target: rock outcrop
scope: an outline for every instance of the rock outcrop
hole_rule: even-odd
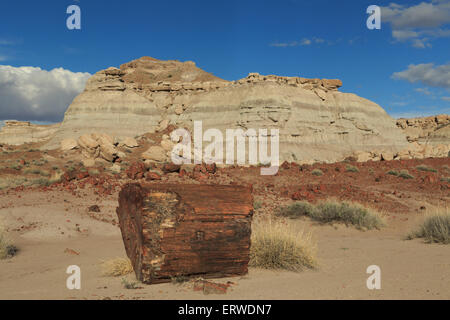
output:
[[[30,143],[39,142],[50,139],[55,133],[59,129],[60,124],[47,125],[40,125],[32,124],[26,121],[21,121],[9,120],[5,121],[5,125],[1,128],[0,133],[0,143],[12,145],[20,145],[26,143]]]
[[[102,132],[117,137],[134,136],[149,132],[163,131],[170,125],[192,130],[194,121],[202,121],[204,131],[213,127],[225,133],[225,129],[280,129],[280,160],[297,161],[305,160],[330,161],[342,160],[354,151],[384,150],[390,152],[397,152],[407,146],[405,135],[392,118],[378,105],[354,94],[338,92],[338,88],[343,84],[340,80],[326,79],[309,79],[298,77],[264,76],[253,72],[246,78],[231,82],[220,79],[197,68],[193,62],[165,61],[145,57],[123,65],[119,68],[110,68],[99,72],[89,79],[85,91],[76,98],[68,109],[59,129],[45,148],[57,148],[64,138],[77,138],[85,133]],[[157,157],[162,156],[162,150],[156,150]]]
[[[448,144],[450,141],[450,115],[441,114],[441,115],[425,117],[413,118],[409,119],[401,118],[397,120],[397,126],[403,130],[409,142],[416,142],[431,144]]]

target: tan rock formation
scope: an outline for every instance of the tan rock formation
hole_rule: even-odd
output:
[[[84,92],[77,97],[67,111],[63,122],[52,140],[46,147],[51,149],[66,137],[76,138],[84,133],[101,132],[119,137],[134,136],[148,132],[163,131],[171,124],[192,130],[193,121],[202,121],[204,131],[210,128],[217,128],[225,134],[225,130],[234,128],[251,129],[280,129],[280,161],[335,161],[343,159],[354,151],[382,150],[396,152],[407,147],[405,136],[381,107],[370,101],[350,93],[342,93],[337,90],[342,84],[341,80],[311,79],[296,77],[266,76],[255,73],[249,74],[246,78],[231,82],[222,80],[197,68],[193,62],[162,61],[146,57],[122,65],[120,69],[110,68],[99,72],[89,79]]]
[[[441,115],[426,117],[406,119],[404,118],[397,119],[397,126],[402,129],[407,137],[408,141],[412,142],[416,141],[424,143],[437,144],[450,143],[450,115],[441,114]]]
[[[5,121],[5,125],[1,128],[0,133],[0,143],[8,144],[13,145],[20,145],[26,143],[31,143],[43,141],[50,139],[53,135],[59,128],[60,124],[46,125],[41,125],[31,124],[30,122],[22,121],[9,120]]]

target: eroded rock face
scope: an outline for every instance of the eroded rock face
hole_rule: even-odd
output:
[[[403,130],[409,142],[413,142],[417,141],[422,143],[437,144],[445,144],[450,142],[450,115],[441,114],[436,116],[424,117],[407,119],[403,118],[397,120],[396,124]]]
[[[134,137],[148,132],[163,131],[170,125],[191,130],[195,121],[203,121],[203,132],[210,128],[220,129],[225,136],[225,129],[280,129],[280,161],[316,160],[321,161],[339,161],[355,151],[382,150],[396,152],[406,147],[407,142],[404,134],[391,117],[377,104],[353,94],[339,92],[342,81],[331,79],[308,79],[300,77],[283,77],[272,75],[267,76],[251,73],[246,78],[231,82],[220,79],[198,68],[192,62],[162,61],[145,57],[123,65],[119,68],[110,68],[99,72],[89,79],[84,92],[77,97],[67,111],[63,123],[46,148],[57,148],[63,138],[77,138],[85,133],[102,132],[119,138],[127,136]]]
[[[26,143],[31,143],[38,142],[50,139],[53,135],[58,129],[61,124],[45,125],[41,125],[31,124],[30,122],[22,121],[8,120],[10,121],[5,121],[5,125],[1,128],[0,133],[0,143],[12,145],[20,145]]]

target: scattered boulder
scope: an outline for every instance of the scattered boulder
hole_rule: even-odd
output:
[[[114,173],[120,173],[121,171],[121,166],[119,164],[115,163],[115,164],[111,166],[110,171]]]
[[[63,151],[67,151],[72,150],[78,148],[78,144],[76,140],[71,138],[69,138],[61,141],[61,150]]]
[[[158,173],[150,171],[146,174],[146,180],[150,181],[155,180],[161,180],[161,176]]]
[[[166,159],[166,151],[160,146],[151,146],[149,149],[142,154],[142,158],[145,160],[150,160],[158,162],[164,162]]]
[[[82,160],[82,163],[84,167],[94,167],[96,163],[94,159],[86,158]]]
[[[134,138],[128,137],[124,137],[126,138],[123,138],[120,144],[128,148],[135,148],[139,146],[139,145],[136,139]]]
[[[128,177],[129,178],[133,180],[141,179],[144,178],[145,173],[147,170],[144,163],[142,162],[135,162],[127,169],[126,173]]]

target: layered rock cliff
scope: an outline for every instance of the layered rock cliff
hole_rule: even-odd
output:
[[[423,117],[407,119],[403,118],[397,120],[397,126],[403,130],[409,142],[417,142],[436,145],[439,144],[448,144],[450,141],[450,115],[441,114],[436,116]]]
[[[0,133],[0,143],[8,144],[13,145],[20,145],[26,143],[31,143],[38,142],[49,139],[54,135],[59,128],[60,124],[47,125],[40,125],[32,124],[26,121],[21,121],[9,120],[5,121],[5,125],[1,128]]]
[[[64,120],[55,135],[46,146],[55,149],[64,138],[76,138],[84,133],[101,132],[117,136],[134,136],[153,131],[168,124],[192,129],[193,121],[203,121],[203,129],[216,128],[222,131],[233,128],[254,129],[280,129],[280,151],[282,160],[309,160],[332,161],[341,160],[352,151],[377,149],[395,151],[402,149],[407,143],[405,136],[392,119],[380,106],[355,94],[338,92],[338,88],[343,84],[340,80],[312,79],[297,77],[264,76],[253,72],[243,79],[231,82],[220,79],[197,68],[193,62],[165,61],[145,57],[123,65],[119,69],[111,68],[99,72],[89,79],[85,91],[76,98],[66,112]]]

